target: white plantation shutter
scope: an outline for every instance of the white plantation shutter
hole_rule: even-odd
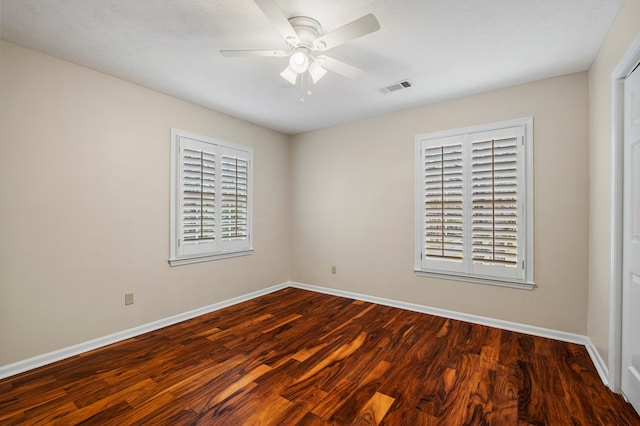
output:
[[[179,211],[180,231],[180,251],[182,255],[194,255],[207,253],[215,249],[216,241],[216,221],[215,216],[216,182],[215,178],[216,172],[216,154],[210,145],[189,138],[180,138],[181,171],[180,176],[180,207]]]
[[[533,288],[533,269],[532,182],[532,151],[531,144],[532,122],[530,118],[476,127],[416,136],[416,271],[441,275],[450,275],[487,283],[525,288]]]
[[[249,159],[246,152],[226,148],[222,150],[220,166],[221,193],[220,222],[222,244],[230,248],[236,248],[245,246],[249,236],[248,222],[249,166]]]
[[[422,150],[424,173],[424,253],[423,260],[426,267],[438,267],[442,269],[453,271],[462,271],[462,263],[464,246],[464,231],[463,200],[464,193],[463,178],[463,147],[460,136],[451,138],[442,138],[429,141]]]
[[[520,162],[523,133],[520,127],[470,134],[471,166],[471,220],[472,224],[471,239],[472,272],[480,274],[516,279],[522,275],[521,237],[522,233],[522,215],[520,187],[520,170],[522,166]]]
[[[196,151],[192,149],[183,149],[183,171],[182,182],[183,202],[182,206],[183,236],[183,241],[202,241],[215,239],[215,154],[204,150]]]
[[[189,259],[205,260],[251,250],[251,149],[227,144],[200,136],[172,129],[172,224],[170,264],[189,263]]]

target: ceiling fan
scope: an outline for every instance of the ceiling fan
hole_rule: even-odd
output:
[[[221,54],[228,57],[248,56],[253,57],[289,57],[289,63],[287,67],[280,75],[292,85],[296,84],[298,76],[308,71],[313,83],[319,81],[329,70],[352,79],[358,78],[365,72],[361,69],[321,53],[323,52],[380,29],[379,22],[373,14],[368,14],[326,34],[322,34],[321,24],[315,19],[305,16],[299,16],[287,18],[274,0],[254,0],[257,5],[272,23],[289,45],[288,50],[220,50]]]

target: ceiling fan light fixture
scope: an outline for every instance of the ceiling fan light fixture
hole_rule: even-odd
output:
[[[287,67],[284,71],[279,74],[292,85],[296,85],[298,75],[299,74],[290,67],[292,66],[287,66]]]
[[[309,66],[308,70],[312,80],[314,84],[322,78],[327,72],[327,70],[322,67],[318,62],[319,61],[315,61]]]
[[[309,59],[306,52],[299,50],[295,51],[290,57],[289,63],[289,67],[295,72],[299,74],[304,73],[309,67]]]

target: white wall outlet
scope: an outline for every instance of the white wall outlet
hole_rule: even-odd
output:
[[[125,305],[130,305],[134,303],[134,293],[125,293]]]

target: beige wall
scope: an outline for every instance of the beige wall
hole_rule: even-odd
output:
[[[590,134],[590,159],[589,168],[590,180],[589,191],[590,197],[589,244],[590,248],[589,277],[588,334],[604,360],[608,363],[609,315],[609,291],[611,219],[610,211],[611,199],[611,74],[632,42],[640,33],[640,0],[626,0],[617,17],[589,72]]]
[[[289,276],[289,221],[290,137],[176,99],[91,70],[67,63],[2,41],[1,47],[0,112],[0,233],[3,243],[0,248],[0,366],[143,324],[287,281]],[[254,231],[255,253],[250,256],[169,268],[169,229],[170,131],[173,127],[254,147]],[[135,292],[135,305],[124,307],[124,292]]]
[[[640,27],[640,0],[627,0],[590,72],[570,75],[441,103],[289,137],[3,41],[0,50],[0,233],[5,241],[0,251],[0,365],[11,363],[287,281],[296,281],[582,334],[588,333],[606,359],[608,332],[609,210],[610,188],[610,73]],[[534,292],[420,277],[413,274],[414,220],[414,134],[528,116],[534,116],[535,196],[535,288]],[[251,256],[171,268],[167,265],[169,218],[169,129],[173,127],[255,147],[255,253]],[[122,294],[133,290],[136,304],[125,308]],[[330,274],[331,265],[337,265],[337,275]]]
[[[432,105],[298,135],[293,138],[292,151],[292,280],[301,282],[576,333],[585,334],[587,322],[588,240],[588,96],[587,73],[579,73]],[[528,291],[415,276],[413,271],[414,223],[414,135],[422,133],[506,120],[527,116],[534,116],[535,252],[535,291]],[[331,275],[331,265],[337,266],[337,275]]]

